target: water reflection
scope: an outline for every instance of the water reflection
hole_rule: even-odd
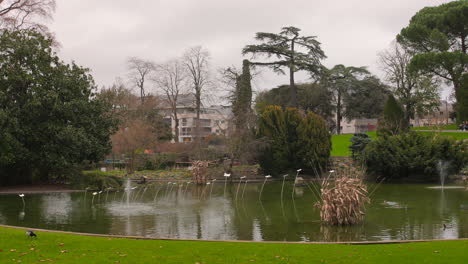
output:
[[[258,199],[262,184],[228,184],[224,192],[224,183],[203,186],[164,184],[138,187],[127,197],[126,192],[103,193],[103,197],[97,196],[92,202],[91,193],[67,193],[28,195],[28,200],[24,208],[16,195],[8,195],[0,196],[0,223],[5,224],[83,232],[194,239],[296,241],[338,241],[440,239],[468,237],[468,210],[464,210],[468,196],[468,192],[458,189],[443,190],[429,189],[424,185],[382,185],[374,194],[363,224],[350,227],[335,227],[320,224],[319,212],[313,206],[317,199],[311,188],[293,187],[291,183],[284,186],[284,198],[281,203],[281,183],[265,184],[261,200]]]

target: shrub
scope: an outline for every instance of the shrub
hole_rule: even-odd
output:
[[[279,106],[267,106],[259,118],[258,135],[267,144],[260,150],[259,163],[264,173],[276,175],[285,171],[301,168],[306,169],[319,169],[325,166],[329,158],[331,146],[331,138],[324,120],[319,116],[310,112],[305,116],[301,115],[297,109],[293,108],[287,108],[283,109]]]
[[[370,141],[371,141],[371,139],[369,135],[364,133],[356,133],[350,140],[352,144],[349,147],[350,151],[351,149],[353,159],[355,160],[359,158],[362,152]]]
[[[389,179],[413,178],[424,175],[424,181],[436,181],[438,178],[437,164],[439,160],[450,162],[450,169],[451,173],[459,171],[468,160],[467,151],[467,142],[456,141],[447,137],[422,135],[412,132],[399,135],[379,137],[368,144],[363,153],[363,158],[368,168],[369,172],[384,176]]]
[[[123,181],[121,177],[109,175],[107,172],[93,171],[88,172],[82,172],[79,176],[71,178],[71,184],[76,188],[84,189],[88,188],[92,190],[104,190],[108,188],[119,189],[123,186]]]

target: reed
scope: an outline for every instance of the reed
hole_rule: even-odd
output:
[[[352,225],[360,223],[363,219],[365,214],[365,207],[370,201],[367,188],[363,181],[364,175],[364,170],[349,164],[337,168],[334,170],[333,177],[328,177],[323,180],[321,188],[321,200],[314,205],[320,210],[321,221],[328,224],[335,225]]]

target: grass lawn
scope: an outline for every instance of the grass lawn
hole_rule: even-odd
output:
[[[448,125],[433,126],[425,127],[413,127],[410,129],[417,130],[457,130],[458,128],[456,124],[450,124]]]
[[[351,144],[350,139],[354,134],[344,134],[340,135],[332,135],[332,146],[331,157],[344,157],[351,156],[351,151],[350,153],[349,147]],[[438,134],[438,135],[451,137],[458,140],[468,139],[468,132],[443,132],[425,131],[416,133],[423,133],[421,134],[431,135]],[[368,132],[372,139],[376,137],[376,132]]]
[[[465,263],[468,258],[468,240],[428,242],[420,243],[373,245],[345,245],[260,243],[202,242],[184,241],[140,240],[94,237],[66,234],[37,232],[39,239],[28,239],[23,230],[0,227],[0,263],[103,263],[222,263],[362,263]]]

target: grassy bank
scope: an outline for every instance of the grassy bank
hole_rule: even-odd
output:
[[[468,257],[468,240],[454,241],[432,242],[401,244],[365,245],[287,244],[277,243],[243,243],[141,240],[94,237],[66,234],[38,232],[38,239],[28,239],[23,230],[0,227],[0,263],[88,263],[201,263],[348,263],[463,263]]]
[[[332,135],[332,148],[331,157],[344,157],[351,156],[351,151],[350,153],[349,147],[351,144],[350,139],[354,134],[345,134],[341,135]],[[422,132],[420,131],[416,133],[421,133],[427,135],[437,135],[450,137],[455,139],[460,140],[468,139],[468,133],[464,132],[440,132],[424,131]],[[368,132],[372,139],[376,137],[376,132]]]

